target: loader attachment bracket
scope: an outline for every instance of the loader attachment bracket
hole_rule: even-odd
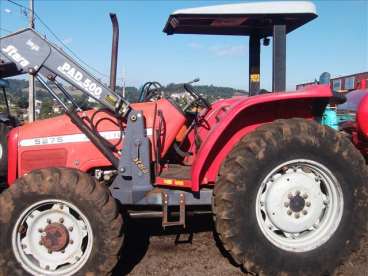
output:
[[[146,134],[144,117],[142,111],[131,110],[127,119],[127,125],[118,170],[119,168],[119,174],[112,185],[111,189],[113,196],[123,202],[130,202],[134,203],[139,201],[146,196],[146,193],[153,189],[152,182],[151,172],[150,141]],[[115,196],[113,193],[120,194]]]

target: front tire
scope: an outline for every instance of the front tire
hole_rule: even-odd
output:
[[[247,272],[259,275],[322,275],[331,274],[358,249],[366,233],[368,195],[366,185],[368,175],[363,158],[350,142],[333,130],[303,119],[291,119],[277,121],[260,127],[254,132],[248,135],[238,143],[226,159],[214,191],[215,195],[213,208],[216,229],[225,247],[236,262],[242,265]]]
[[[122,219],[118,212],[116,203],[105,186],[98,182],[90,176],[77,170],[52,168],[35,171],[19,179],[0,196],[0,275],[108,275],[117,263],[117,256],[122,243]]]

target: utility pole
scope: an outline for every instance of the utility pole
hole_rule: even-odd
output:
[[[28,116],[29,122],[33,122],[35,119],[35,79],[33,75],[29,75],[29,101]],[[34,28],[34,0],[29,0],[29,26],[30,28]]]
[[[123,83],[122,84],[122,95],[124,99],[126,95],[126,84],[125,77],[126,79],[125,74],[125,69],[123,66],[122,79]]]

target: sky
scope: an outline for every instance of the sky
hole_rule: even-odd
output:
[[[35,0],[35,11],[58,36],[71,49],[84,61],[107,76],[110,69],[111,41],[112,31],[109,12],[117,13],[120,27],[120,36],[118,70],[118,85],[122,84],[121,78],[124,77],[128,86],[139,86],[148,81],[158,81],[164,84],[186,82],[198,77],[202,80],[198,84],[224,86],[248,90],[248,37],[230,36],[182,35],[167,36],[162,31],[169,15],[178,9],[242,2],[236,1],[121,1]],[[287,90],[293,90],[296,84],[312,81],[325,71],[331,72],[332,77],[368,71],[368,0],[366,1],[314,1],[319,17],[289,34],[287,40]],[[17,6],[5,0],[0,0],[0,35],[6,35],[8,31],[15,31],[27,26],[27,18]],[[261,64],[261,87],[270,90],[272,85],[272,47],[262,47]],[[36,30],[46,34],[48,39],[55,41],[54,37],[36,20]],[[28,0],[12,0],[20,4],[28,6]],[[101,78],[96,72],[95,76]]]

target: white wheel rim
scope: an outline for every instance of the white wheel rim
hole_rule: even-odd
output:
[[[265,237],[274,245],[281,249],[292,252],[305,252],[313,250],[319,247],[329,240],[335,232],[341,221],[344,203],[342,190],[340,184],[330,170],[320,163],[311,160],[299,159],[283,163],[270,172],[263,181],[258,191],[256,202],[256,215],[258,224]]]
[[[74,204],[61,200],[51,199],[38,202],[27,208],[20,216],[15,225],[12,235],[12,248],[17,260],[26,271],[33,275],[60,275],[65,276],[74,274],[80,270],[88,260],[92,250],[93,242],[93,234],[91,226],[88,220],[82,212]],[[51,224],[60,225],[67,231],[68,241],[62,250],[51,250],[42,244],[42,237],[47,236],[45,231],[46,227]]]

